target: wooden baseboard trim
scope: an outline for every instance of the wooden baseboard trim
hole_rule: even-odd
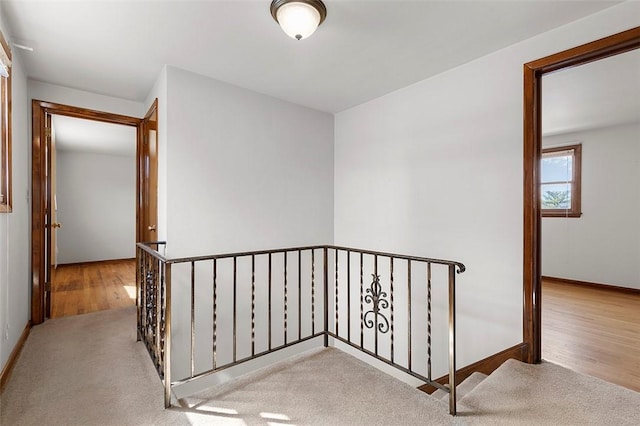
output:
[[[483,359],[460,369],[456,371],[456,383],[459,384],[473,373],[478,372],[488,375],[509,359],[514,359],[525,362],[527,351],[527,343],[521,343],[519,344]],[[433,393],[437,388],[428,384],[425,384],[417,388],[420,390],[429,394]],[[443,385],[448,383],[448,374],[434,381]]]
[[[0,392],[3,390],[5,385],[9,379],[13,369],[18,359],[22,349],[25,343],[30,332],[31,326],[31,321],[28,321],[22,333],[9,357],[6,364],[0,373]]]
[[[119,263],[124,262],[135,261],[136,259],[135,257],[133,258],[112,259],[104,260],[90,261],[84,262],[70,263],[60,264],[56,265],[59,267],[65,266],[90,266],[99,263],[107,264],[112,263]]]
[[[640,295],[640,289],[630,288],[598,283],[587,282],[583,281],[562,278],[546,276],[542,276],[542,281],[549,281],[557,283],[573,285],[590,287],[605,290],[615,291],[617,292],[631,294]]]

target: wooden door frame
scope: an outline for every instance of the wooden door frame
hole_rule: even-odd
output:
[[[539,185],[539,166],[541,155],[541,137],[542,77],[546,74],[584,64],[635,49],[640,48],[640,26],[626,31],[607,37],[524,64],[524,191],[523,284],[524,299],[523,310],[523,341],[528,347],[526,362],[537,363],[542,360],[542,350],[541,261],[541,221]]]
[[[45,319],[45,289],[42,282],[47,267],[45,256],[45,225],[42,220],[45,214],[46,207],[50,202],[47,187],[47,178],[44,173],[46,166],[46,114],[59,115],[123,125],[132,126],[139,130],[142,119],[138,118],[38,100],[32,100],[32,182],[31,189],[32,193],[31,238],[31,272],[32,277],[31,320],[34,325],[42,323]],[[140,163],[140,154],[137,141],[141,139],[139,133],[136,138],[136,168]],[[136,219],[140,216],[138,210],[144,207],[137,203],[136,210]],[[140,191],[140,182],[137,182],[136,192]],[[139,224],[135,223],[137,229]]]
[[[157,152],[157,139],[158,99],[156,98],[143,118],[138,125],[137,138],[137,189],[138,187],[137,200],[136,221],[137,227],[136,232],[137,242],[149,242],[158,240],[157,235],[157,162],[153,173],[150,169],[154,167],[147,164],[147,158],[150,153],[150,141],[147,140],[149,127],[151,124],[151,117],[155,115],[155,121],[153,125],[156,132],[156,140],[154,144],[155,149]],[[156,205],[154,206],[150,203],[151,197],[151,192],[155,192]],[[153,225],[155,230],[154,233],[155,237],[151,238],[149,225]],[[150,215],[154,219],[152,224],[149,220]]]

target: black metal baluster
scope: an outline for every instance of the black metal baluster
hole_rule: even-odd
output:
[[[215,370],[217,365],[217,259],[213,259],[213,349],[213,370]]]
[[[391,349],[390,353],[391,357],[391,362],[394,363],[394,261],[393,257],[390,257],[390,333],[391,333],[390,337]]]
[[[351,251],[347,250],[347,329],[347,340],[351,343],[351,316],[350,309],[351,305],[350,301],[351,299],[350,295],[351,291],[351,282],[350,263],[351,265],[350,259],[350,255]]]
[[[287,253],[285,250],[284,255],[284,343],[287,344],[287,320],[288,312],[287,314],[288,303],[287,280]]]
[[[251,353],[253,357],[255,354],[255,255],[252,255],[251,258],[252,266],[251,289]]]
[[[378,317],[377,312],[374,316],[374,352],[377,358],[378,354]],[[378,256],[374,254],[374,274],[377,278],[378,274]]]
[[[311,334],[315,336],[315,250],[311,248]]]
[[[237,298],[237,257],[234,256],[233,259],[233,362],[235,363],[237,360]]]
[[[338,249],[335,249],[335,307],[335,334],[339,337],[339,270],[338,272],[339,264],[339,256]]]
[[[302,326],[302,306],[301,308],[302,300],[301,296],[302,291],[301,274],[301,252],[302,251],[298,250],[298,340],[301,340],[302,336],[301,332]]]
[[[432,320],[431,316],[432,304],[432,296],[431,292],[432,282],[432,267],[431,263],[427,263],[427,376],[430,381],[432,379],[431,374],[432,363],[431,360],[431,334]]]
[[[191,361],[191,377],[193,377],[195,373],[195,263],[193,260],[191,263],[191,355],[190,353]]]
[[[364,349],[364,291],[363,270],[363,254],[364,253],[360,252],[360,347]]]
[[[411,279],[411,275],[412,269],[411,264],[411,260],[407,260],[407,277],[408,291],[407,295],[408,303],[408,370],[412,371],[412,343],[411,336],[412,328],[411,324],[412,318],[412,300]]]
[[[272,348],[272,255],[271,251],[268,255],[268,344],[269,352]]]

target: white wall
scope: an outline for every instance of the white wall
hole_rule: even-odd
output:
[[[157,96],[159,100],[159,223],[166,222],[166,229],[159,231],[168,241],[167,254],[172,257],[333,243],[333,115],[302,107],[172,67],[165,67],[146,103]],[[189,315],[188,268],[173,267],[173,362],[177,378],[186,373],[189,345]],[[206,341],[211,329],[211,285],[199,285],[197,317],[205,338],[198,350],[206,353],[211,346],[210,338]],[[205,265],[198,279],[210,284],[210,265]],[[199,357],[198,370],[207,363],[208,356]],[[221,290],[220,298],[229,293],[230,287]]]
[[[172,67],[167,67],[167,147],[162,161],[166,161],[167,238],[171,257],[178,256],[327,243],[333,240],[333,116],[302,107]]]
[[[627,2],[581,20],[509,47],[439,75],[336,115],[335,152],[335,243],[340,244],[459,260],[467,265],[468,271],[458,277],[458,364],[467,365],[522,341],[522,260],[523,64],[556,52],[640,25],[640,2]]]
[[[30,317],[30,206],[29,202],[30,184],[30,140],[28,134],[29,126],[27,96],[27,83],[19,50],[14,49],[13,54],[12,79],[12,158],[13,212],[8,214],[0,214],[0,370],[4,367]],[[6,25],[0,22],[5,37],[9,36]]]
[[[582,218],[543,218],[542,235],[542,265],[543,275],[640,289],[640,201],[640,123],[618,126],[552,136],[543,138],[543,146],[555,146],[571,144],[578,142],[582,143]]]
[[[134,156],[120,156],[74,151],[58,150],[57,163],[57,186],[58,222],[62,223],[62,227],[57,231],[58,245],[58,264],[130,258],[135,258],[136,161]],[[130,142],[135,145],[135,139]]]
[[[137,117],[142,117],[146,111],[143,103],[99,94],[33,80],[29,80],[28,84],[30,100],[36,100],[45,101],[106,112]]]

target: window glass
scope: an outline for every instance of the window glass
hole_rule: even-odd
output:
[[[540,197],[542,216],[555,217],[580,217],[582,213],[580,209],[581,173],[581,144],[543,149],[540,167],[541,176]]]

